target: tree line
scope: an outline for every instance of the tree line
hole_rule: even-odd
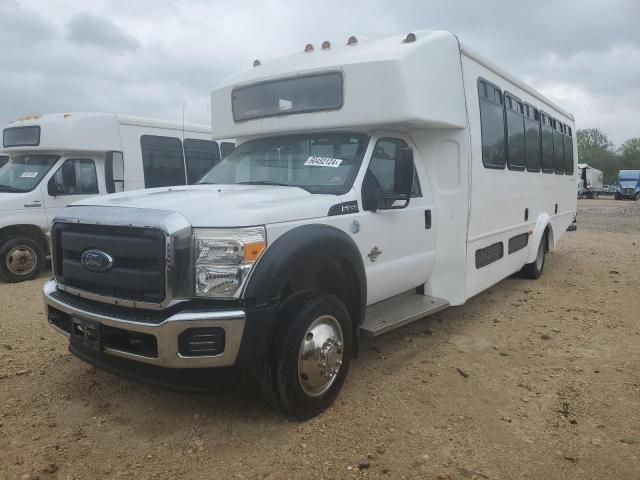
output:
[[[604,132],[600,128],[577,129],[577,142],[579,163],[586,163],[593,167],[603,171],[605,184],[613,184],[617,179],[619,170],[629,169],[632,170],[640,170],[640,138],[632,138],[625,141],[620,147],[616,147]]]

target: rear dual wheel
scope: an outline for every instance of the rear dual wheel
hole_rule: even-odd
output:
[[[271,352],[264,370],[262,381],[263,392],[269,401],[285,413],[300,419],[307,419],[316,416],[330,406],[337,396],[344,382],[349,368],[352,351],[352,326],[350,316],[342,301],[333,294],[311,292],[298,295],[287,302],[282,311],[281,322],[275,333],[271,347]]]
[[[530,279],[538,279],[541,275],[543,271],[544,267],[547,247],[547,237],[546,232],[542,237],[539,244],[536,255],[536,259],[532,262],[524,266],[521,271],[520,274],[522,277]]]

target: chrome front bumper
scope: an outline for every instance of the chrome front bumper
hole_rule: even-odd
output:
[[[183,312],[177,313],[156,324],[124,320],[82,310],[52,297],[57,288],[55,280],[50,280],[44,284],[43,291],[45,306],[45,315],[49,320],[49,309],[53,308],[70,316],[75,316],[108,326],[132,332],[136,332],[153,335],[157,342],[157,356],[150,357],[105,347],[102,351],[112,355],[158,366],[173,368],[193,368],[224,367],[234,365],[241,344],[247,315],[241,310],[235,310],[204,312]],[[221,354],[214,356],[185,357],[180,354],[178,347],[178,336],[186,329],[200,327],[219,327],[225,330],[225,345],[224,350]],[[71,335],[49,322],[53,329],[66,336]]]

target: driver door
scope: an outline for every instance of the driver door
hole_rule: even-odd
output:
[[[431,225],[432,203],[425,172],[414,147],[414,159],[416,167],[413,187],[409,204],[406,208],[396,209],[380,209],[361,212],[361,235],[359,242],[367,275],[368,305],[415,288],[425,283],[435,264],[434,245],[434,235]],[[396,160],[402,149],[408,148],[408,142],[401,138],[391,137],[383,137],[378,139],[373,150],[362,184],[361,196],[365,197],[367,188],[380,189],[384,195],[392,195],[394,190]]]
[[[47,222],[50,224],[54,217],[66,206],[71,203],[99,193],[98,178],[95,161],[87,158],[72,158],[66,160],[61,164],[56,172],[52,175],[47,183],[43,185],[43,193]]]

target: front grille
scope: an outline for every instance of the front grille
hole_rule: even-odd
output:
[[[56,223],[52,230],[52,235],[54,258],[54,274],[60,284],[102,296],[142,302],[159,303],[165,299],[165,236],[161,230],[149,228],[120,227],[63,223]],[[91,271],[83,266],[80,260],[82,253],[88,249],[97,249],[109,254],[113,259],[113,266],[105,272]]]
[[[634,195],[635,191],[635,189],[633,188],[624,188],[623,191],[623,195],[631,196]]]

